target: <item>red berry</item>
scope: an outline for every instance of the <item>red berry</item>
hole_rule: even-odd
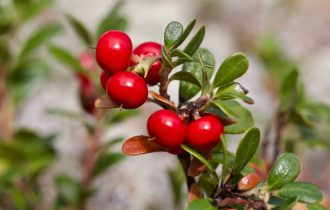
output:
[[[94,108],[94,103],[97,98],[97,90],[96,86],[92,83],[91,79],[85,74],[81,72],[79,72],[75,73],[75,75],[79,80],[79,95],[80,103],[83,109],[88,113],[92,114],[94,112],[95,106]]]
[[[142,105],[146,100],[148,95],[148,91],[147,86],[144,80],[139,76],[133,72],[129,72],[123,71],[124,72],[119,72],[113,75],[109,80],[107,84],[106,89],[107,94],[112,101],[118,105],[120,105],[124,108],[129,109],[133,109],[138,107]]]
[[[107,83],[111,76],[110,74],[104,71],[103,70],[100,76],[100,82],[104,90],[106,90]]]
[[[162,54],[161,51],[162,45],[158,43],[154,42],[145,42],[141,44],[134,49],[133,54],[137,55],[138,56],[142,59],[144,59],[149,56],[158,56]],[[149,85],[153,85],[157,84],[160,80],[160,77],[159,72],[161,68],[162,64],[160,60],[158,60],[152,65],[145,79],[145,80]]]
[[[132,51],[132,42],[130,38],[126,33],[116,30],[112,30],[104,33],[99,39],[96,48],[96,59],[101,68],[109,72],[110,73],[114,73],[125,70],[129,64]]]
[[[206,115],[208,116],[204,116],[199,119],[194,121],[188,125],[187,130],[187,136],[186,138],[187,144],[193,148],[198,149],[210,149],[217,145],[218,141],[219,143],[220,135],[224,133],[224,128],[220,120],[216,117],[212,115]]]
[[[154,112],[149,118],[147,122],[147,129],[150,136],[156,138],[156,142],[162,146],[166,148],[176,148],[180,146],[184,141],[185,137],[185,133],[186,127],[184,123],[178,115],[174,112],[170,110],[161,110]]]

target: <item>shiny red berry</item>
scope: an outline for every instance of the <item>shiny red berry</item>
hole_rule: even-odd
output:
[[[96,48],[96,59],[98,63],[102,69],[111,73],[115,73],[120,71],[124,71],[128,66],[129,64],[132,51],[132,42],[130,38],[126,33],[116,30],[112,30],[104,33],[99,39]]]
[[[144,59],[149,56],[159,56],[162,54],[161,51],[162,45],[158,43],[154,42],[145,42],[141,44],[134,49],[133,54],[137,55],[138,56],[142,59]],[[150,85],[155,85],[160,81],[160,77],[159,72],[161,68],[162,64],[160,60],[157,60],[151,67],[145,79],[146,83]]]
[[[224,128],[220,120],[216,117],[212,115],[206,115],[208,116],[204,116],[199,119],[194,121],[188,125],[187,130],[187,134],[186,141],[189,146],[196,149],[210,149],[217,145],[220,139],[220,135],[224,133]]]
[[[113,75],[109,80],[107,84],[106,89],[107,94],[112,101],[118,105],[124,108],[129,109],[133,109],[138,107],[142,105],[147,100],[148,92],[147,86],[145,82],[141,77],[136,74],[132,72],[122,71],[124,72],[119,72]]]
[[[155,137],[157,143],[166,148],[177,148],[184,142],[186,130],[186,126],[179,116],[174,112],[170,110],[160,110],[153,113],[149,118],[147,122],[147,129],[150,137]]]
[[[107,83],[111,76],[108,72],[102,71],[102,72],[100,76],[100,82],[104,90],[106,90]]]

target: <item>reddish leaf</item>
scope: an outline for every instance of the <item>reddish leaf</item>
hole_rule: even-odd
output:
[[[198,176],[207,170],[207,167],[200,161],[194,157],[193,157],[189,166],[188,171],[188,175],[192,177],[194,177]],[[199,151],[199,152],[202,156],[208,160],[210,160],[211,154],[210,150],[206,150],[202,151]]]
[[[200,199],[204,197],[204,193],[203,192],[198,185],[194,183],[194,184],[191,185],[189,191],[189,197],[188,195],[189,202],[191,202],[197,199]]]
[[[165,150],[158,144],[155,141],[151,141],[149,136],[145,136],[141,135],[139,136],[135,136],[130,138],[126,140],[122,146],[122,151],[127,155],[132,156],[150,153],[152,152],[156,152],[163,151]]]
[[[248,191],[256,187],[260,181],[259,176],[255,173],[249,173],[241,179],[240,180],[238,184],[238,189],[241,191]]]
[[[156,102],[162,106],[168,107],[174,109],[176,109],[176,105],[171,101],[170,101],[167,99],[158,94],[153,91],[150,90],[149,93],[156,101]]]
[[[112,102],[108,97],[109,96],[103,96],[97,99],[96,100],[94,104],[96,108],[103,109],[108,109],[115,108],[119,107],[119,106]]]
[[[234,205],[243,205],[248,204],[248,201],[241,198],[226,198],[222,200],[219,200],[218,202],[218,206],[220,207],[224,207]]]

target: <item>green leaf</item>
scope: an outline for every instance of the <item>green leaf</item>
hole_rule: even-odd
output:
[[[221,85],[224,85],[230,82],[231,82],[245,74],[248,69],[249,65],[249,63],[247,57],[242,53],[237,53],[235,54],[230,56],[226,58],[222,64],[220,66],[215,76],[213,83],[213,87],[217,87]]]
[[[286,153],[282,155],[281,155],[274,164],[267,178],[267,186],[269,191],[271,191],[279,189],[286,184],[289,183],[293,182],[298,176],[300,172],[301,168],[300,162],[299,160],[294,154],[290,153]]]
[[[10,60],[11,55],[10,50],[5,42],[5,41],[0,39],[0,61],[2,64],[2,65]]]
[[[166,27],[164,35],[164,39],[165,47],[168,49],[175,45],[177,41],[178,41],[180,37],[183,33],[183,27],[181,23],[174,21],[172,22],[170,22]]]
[[[195,200],[190,203],[189,204],[187,210],[217,210],[217,208],[210,203],[209,200],[205,199],[199,199]]]
[[[322,205],[318,204],[308,204],[307,206],[308,210],[327,210],[327,208]]]
[[[30,55],[40,47],[44,45],[47,42],[53,37],[61,31],[61,26],[58,24],[54,23],[52,24],[48,24],[43,27],[29,37],[23,46],[20,53],[19,57],[22,58],[26,57],[26,56]]]
[[[12,99],[15,104],[19,104],[32,92],[35,87],[45,80],[48,75],[49,70],[47,65],[43,61],[39,60],[28,60],[21,63],[13,70],[9,73],[6,79],[6,83],[7,83],[10,95]]]
[[[235,175],[239,174],[245,167],[252,158],[256,152],[257,151],[260,140],[260,130],[257,128],[249,128],[251,129],[247,130],[243,137],[243,139],[241,140],[236,152],[236,155],[234,164],[232,172]]]
[[[237,134],[245,132],[245,131],[253,126],[254,122],[252,115],[249,110],[240,105],[237,101],[231,100],[226,100],[224,101],[212,101],[212,103],[220,109],[228,116],[236,121],[236,123],[231,125],[225,126],[225,133],[230,134]]]
[[[184,81],[195,85],[199,87],[200,89],[201,87],[202,86],[200,82],[192,73],[185,71],[180,71],[172,75],[169,79],[170,82],[174,80]]]
[[[184,42],[191,32],[194,27],[196,23],[196,19],[194,19],[194,20],[189,23],[189,24],[184,30],[182,34],[176,42],[172,47],[174,49],[178,47]]]
[[[93,40],[92,36],[82,22],[73,16],[69,14],[66,14],[66,17],[69,22],[71,26],[74,30],[75,32],[78,36],[83,42],[83,43],[87,45],[91,45],[93,44]]]
[[[106,154],[102,154],[97,158],[95,167],[93,172],[93,176],[98,176],[105,172],[108,169],[112,166],[125,158],[125,156],[121,153],[108,153]]]
[[[189,55],[193,55],[199,48],[204,38],[205,34],[205,26],[202,26],[197,32],[193,38],[192,38],[184,49],[183,51]]]
[[[245,103],[252,104],[254,103],[253,99],[247,96],[246,95],[248,91],[238,83],[237,82],[233,82],[223,86],[220,86],[216,93],[216,98],[219,99],[225,100],[238,98],[243,100]]]
[[[128,23],[126,17],[120,14],[121,9],[125,3],[127,1],[123,0],[117,0],[117,1],[115,4],[105,16],[102,20],[98,26],[97,31],[97,36],[96,38],[100,37],[103,33],[109,30],[118,30],[125,31],[127,27]]]
[[[173,49],[175,50],[171,51],[171,56],[174,57],[178,57],[179,60],[180,58],[180,63],[183,62],[181,63],[188,62],[193,62],[194,60],[194,58],[182,51],[178,49]]]
[[[79,62],[75,56],[65,49],[60,47],[53,46],[49,48],[49,50],[50,54],[59,61],[70,68],[70,70],[76,71],[80,71],[82,68]]]
[[[294,198],[291,198],[287,200],[286,200],[279,205],[274,208],[274,210],[291,210],[296,204],[298,200],[296,197],[292,197]]]
[[[308,203],[317,203],[321,201],[323,197],[319,187],[310,183],[302,182],[292,182],[294,183],[289,183],[285,185],[279,190],[278,195],[281,197],[286,198],[290,198],[297,197],[297,198],[299,202]]]
[[[297,96],[298,75],[298,71],[297,70],[293,70],[286,75],[281,85],[280,94],[280,109],[284,111],[285,110],[291,109],[296,106]]]
[[[206,192],[209,197],[213,191],[218,184],[218,180],[214,178],[214,176],[209,172],[205,172],[207,173],[203,173],[198,180],[198,186],[199,186]]]
[[[179,92],[179,96],[180,102],[185,102],[192,98],[194,96],[200,91],[200,87],[197,86],[191,83],[185,82],[180,82]],[[189,72],[194,75],[194,77],[198,79],[201,85],[202,83],[202,70],[200,64],[199,64],[195,62],[191,62],[187,63],[184,63],[183,68],[182,66],[182,71],[187,72]],[[202,48],[201,48],[196,52],[196,56],[199,53],[201,57],[203,62],[212,66],[214,66],[215,62],[215,59],[213,55],[209,50]],[[209,67],[205,68],[209,79],[210,78],[214,70],[213,68]]]

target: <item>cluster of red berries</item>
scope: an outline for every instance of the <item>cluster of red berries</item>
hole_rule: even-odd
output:
[[[191,147],[197,149],[211,149],[217,145],[220,137],[224,131],[224,127],[220,120],[216,116],[210,115],[206,115],[194,121],[187,125],[184,122],[176,113],[170,110],[159,110],[152,114],[149,118],[147,123],[147,127],[149,135],[154,138],[157,143],[165,148],[168,148],[170,152],[173,151],[177,151],[181,144],[186,144]]]
[[[129,36],[123,32],[115,30],[111,30],[103,34],[98,41],[96,49],[96,59],[103,71],[100,77],[101,83],[111,101],[125,109],[133,109],[139,107],[147,100],[148,92],[147,85],[156,85],[160,80],[160,70],[162,65],[161,60],[155,59],[145,75],[145,72],[138,72],[134,71],[134,67],[149,57],[157,57],[161,56],[161,51],[162,45],[154,42],[146,42],[141,44],[132,51],[132,42]],[[184,143],[195,149],[211,149],[219,142],[219,138],[224,131],[223,125],[219,119],[212,115],[203,116],[187,125],[174,111],[168,110],[159,110],[152,114],[149,118],[147,123],[147,127],[149,135],[154,138],[157,143],[163,147],[168,149],[169,152],[177,153],[180,149],[180,145]]]
[[[159,57],[161,54],[161,45],[155,42],[146,42],[141,44],[132,51],[132,42],[130,38],[126,33],[116,30],[112,30],[104,33],[99,39],[96,48],[96,61],[103,70],[100,79],[102,85],[111,101],[125,109],[134,109],[144,104],[147,99],[148,93],[147,85],[156,85],[160,80],[159,72],[161,68],[161,62],[159,59],[154,62],[148,70],[146,77],[144,78],[144,72],[135,72],[133,67],[148,57]]]

